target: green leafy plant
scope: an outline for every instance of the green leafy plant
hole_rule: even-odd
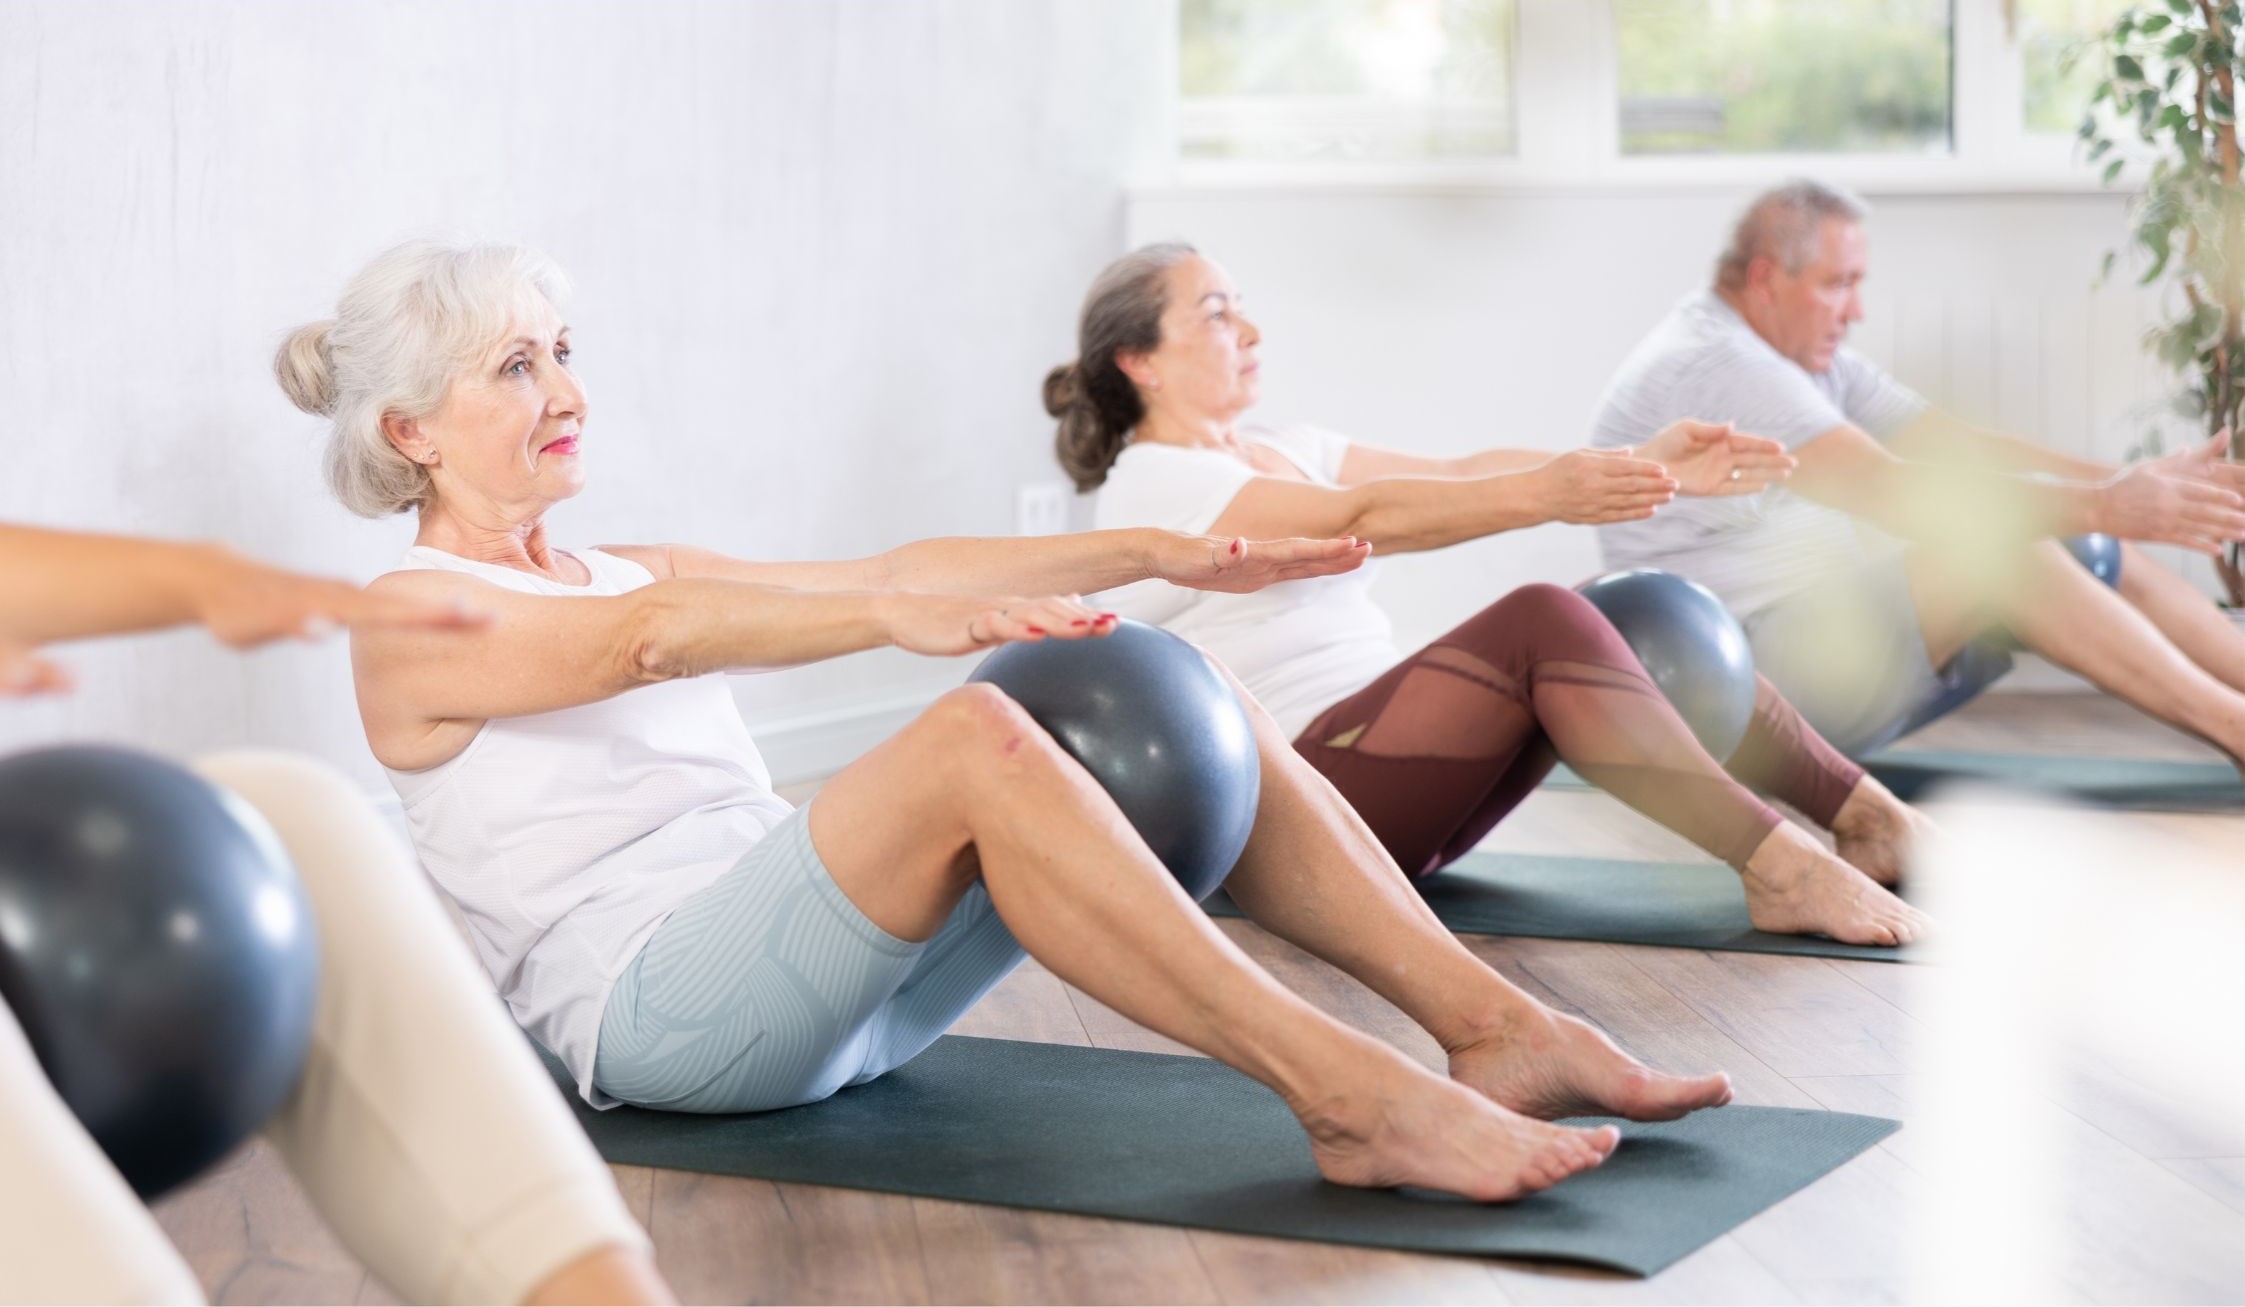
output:
[[[2128,10],[2075,54],[2103,62],[2106,76],[2095,85],[2079,132],[2088,160],[2104,160],[2102,180],[2111,184],[2135,161],[2144,167],[2141,193],[2131,209],[2131,240],[2144,262],[2139,284],[2165,283],[2177,292],[2168,321],[2146,333],[2146,346],[2185,381],[2178,403],[2210,433],[2231,431],[2230,458],[2245,455],[2245,203],[2237,119],[2238,82],[2245,69],[2244,17],[2236,0],[2162,0]],[[2245,606],[2245,568],[2234,543],[2216,565],[2231,606]],[[2122,135],[2133,135],[2147,150],[2121,149]],[[2109,275],[2118,251],[2106,254],[2103,271]]]

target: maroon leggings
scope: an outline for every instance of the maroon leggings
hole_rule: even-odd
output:
[[[1408,875],[1428,876],[1472,848],[1562,760],[1581,775],[1735,867],[1740,867],[1781,819],[1753,790],[1775,795],[1826,827],[1864,774],[1809,727],[1766,680],[1759,680],[1755,711],[1746,737],[1724,765],[1703,750],[1613,626],[1586,599],[1563,587],[1536,583],[1513,591],[1319,716],[1295,742],[1296,749],[1352,803]]]

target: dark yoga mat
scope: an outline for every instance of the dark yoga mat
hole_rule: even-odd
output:
[[[1424,1252],[1563,1259],[1650,1276],[1849,1160],[1899,1127],[1887,1119],[1802,1109],[1731,1107],[1657,1125],[1622,1123],[1624,1142],[1603,1166],[1518,1203],[1484,1206],[1448,1197],[1339,1187],[1316,1175],[1305,1137],[1275,1093],[1209,1059],[947,1036],[904,1067],[812,1106],[756,1115],[698,1116],[622,1108],[598,1113],[569,1092],[580,1122],[609,1162],[898,1193],[1261,1235]]]
[[[1864,765],[1900,797],[1910,801],[1941,782],[1979,780],[2037,789],[2118,808],[2151,811],[2211,811],[2245,808],[2245,788],[2236,769],[2224,763],[1931,750],[1886,750],[1868,757]]]
[[[1975,780],[2028,788],[2115,808],[2143,811],[2200,812],[2245,809],[2245,788],[2236,769],[2223,763],[2120,758],[1933,750],[1886,750],[1865,758],[1864,765],[1903,800],[1915,800],[1940,783]],[[1555,768],[1544,784],[1556,788],[1593,788],[1577,773],[1563,766]]]
[[[1925,961],[1922,946],[1895,948],[1853,945],[1815,936],[1765,933],[1751,927],[1738,875],[1725,865],[1627,861],[1503,853],[1471,853],[1418,885],[1423,896],[1441,920],[1457,933],[1520,936],[1882,961]],[[1235,905],[1219,894],[1205,904],[1212,915],[1241,916]]]

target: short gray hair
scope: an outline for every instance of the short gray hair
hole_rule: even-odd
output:
[[[281,386],[298,409],[333,420],[324,462],[329,485],[343,505],[363,517],[383,517],[422,505],[430,492],[429,473],[392,446],[381,427],[385,414],[422,418],[435,411],[463,366],[496,343],[541,301],[559,309],[570,290],[562,270],[540,254],[512,245],[421,240],[399,245],[376,257],[346,285],[332,320],[308,324],[293,331],[277,351],[273,369]]]
[[[1773,258],[1790,273],[1798,274],[1814,256],[1825,220],[1835,218],[1860,224],[1870,212],[1863,200],[1838,187],[1808,179],[1793,179],[1758,196],[1741,215],[1716,266],[1716,285],[1733,291],[1745,285],[1751,263],[1757,258]]]

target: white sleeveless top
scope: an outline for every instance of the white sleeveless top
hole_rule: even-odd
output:
[[[591,1087],[602,1013],[614,981],[673,908],[720,877],[792,810],[772,792],[770,778],[722,675],[712,675],[636,688],[599,702],[535,715],[489,720],[460,755],[426,770],[389,772],[421,862],[466,918],[479,956],[519,1024],[567,1065],[587,1100],[603,1108],[615,1102]],[[574,554],[592,573],[589,585],[574,586],[416,545],[397,569],[461,572],[514,591],[555,596],[616,596],[653,582],[652,574],[636,563],[594,549]]]
[[[1291,739],[1328,707],[1361,689],[1401,661],[1390,620],[1369,594],[1380,563],[1370,560],[1351,573],[1275,584],[1250,594],[1209,593],[1147,580],[1105,593],[1099,602],[1124,616],[1162,626],[1200,646],[1230,668]],[[1134,441],[1122,450],[1095,500],[1096,528],[1151,527],[1205,534],[1242,489],[1262,474],[1224,451]],[[1318,485],[1335,486],[1350,443],[1344,436],[1317,427],[1243,430],[1242,438],[1275,449]]]

